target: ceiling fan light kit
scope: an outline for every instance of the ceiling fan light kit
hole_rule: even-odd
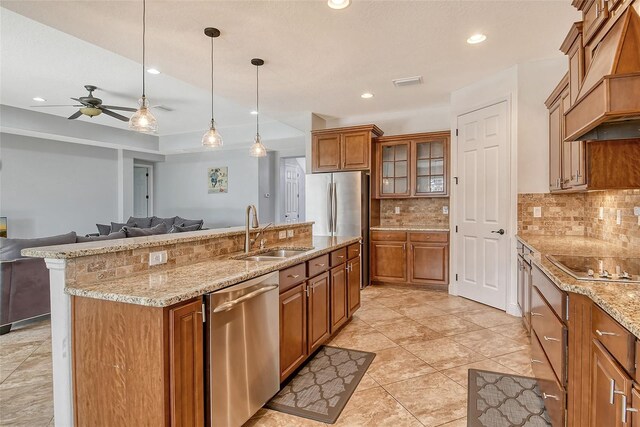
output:
[[[145,94],[145,76],[146,72],[145,61],[145,44],[146,22],[146,0],[143,0],[142,31],[142,95],[139,101],[139,108],[129,120],[129,129],[139,132],[146,133],[156,133],[158,128],[156,119],[151,113],[149,109],[149,104]]]
[[[209,27],[204,30],[205,35],[211,39],[211,121],[209,130],[204,134],[201,141],[203,146],[209,148],[215,148],[223,146],[223,141],[222,137],[217,130],[215,126],[214,111],[214,39],[220,36],[220,32],[217,28]]]
[[[261,139],[259,132],[259,67],[265,64],[263,59],[255,58],[250,61],[252,65],[256,66],[256,122],[256,136],[248,154],[252,157],[265,157],[267,154],[266,147],[262,144]]]

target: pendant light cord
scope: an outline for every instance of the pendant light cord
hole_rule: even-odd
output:
[[[259,72],[259,66],[256,65],[256,113],[257,111],[256,118],[256,122],[257,136],[259,136],[259,76],[258,78]]]
[[[211,114],[212,126],[214,122],[214,37],[211,37]]]
[[[143,70],[142,75],[142,82],[143,88],[142,93],[142,97],[145,98],[145,71],[146,73],[145,66],[145,45],[146,23],[146,0],[143,0],[143,21],[142,30],[143,28],[142,35],[142,66]]]

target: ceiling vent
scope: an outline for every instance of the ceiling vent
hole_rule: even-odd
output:
[[[401,87],[415,85],[422,84],[422,76],[414,76],[416,77],[412,77],[396,79],[392,80],[393,84],[397,87]]]

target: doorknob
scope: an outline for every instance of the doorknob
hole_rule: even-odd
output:
[[[505,230],[504,229],[500,229],[496,231],[491,231],[491,233],[496,233],[502,235],[506,234],[505,233]]]

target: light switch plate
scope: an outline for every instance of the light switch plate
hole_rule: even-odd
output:
[[[600,207],[599,209],[598,218],[601,220],[605,219],[604,218],[604,207]]]
[[[396,206],[394,210],[395,214],[400,214],[400,207],[398,207]]]
[[[639,216],[640,216],[640,207],[636,206],[635,208],[634,206],[634,215]]]
[[[535,218],[539,218],[542,217],[542,211],[541,207],[534,207],[533,210],[533,215]]]
[[[294,237],[294,230],[287,230],[286,234],[288,238]]]
[[[278,236],[280,240],[281,239],[285,239],[287,236],[286,230],[281,230],[283,231],[280,231]]]
[[[619,209],[617,209],[616,214],[616,223],[617,225],[621,225],[621,210]]]
[[[448,215],[449,213],[449,207],[447,206],[443,206],[442,211],[442,212],[444,215]]]
[[[166,264],[167,260],[167,251],[159,251],[157,252],[151,252],[149,255],[149,266],[159,265],[162,264]]]

